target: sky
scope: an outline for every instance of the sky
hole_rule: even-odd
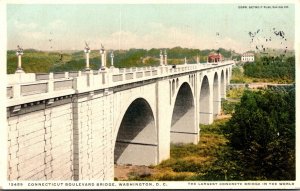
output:
[[[30,48],[41,50],[82,50],[85,46],[85,40],[89,45],[91,49],[100,49],[102,43],[106,49],[155,48],[170,48],[178,46],[189,48],[207,49],[220,48],[232,49],[240,53],[250,50],[257,50],[266,48],[294,49],[295,31],[295,8],[293,4],[197,4],[184,4],[179,4],[56,4],[7,4],[7,49],[16,49],[18,44],[25,49]]]

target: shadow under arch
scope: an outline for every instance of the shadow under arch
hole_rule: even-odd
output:
[[[114,162],[117,164],[149,165],[156,164],[158,159],[158,151],[157,130],[155,124],[153,113],[150,106],[146,100],[142,98],[137,98],[130,104],[124,115],[117,135],[114,152]]]
[[[225,83],[226,87],[228,83],[229,85],[229,78],[228,74],[229,76],[228,69],[226,67],[226,74],[225,76],[226,80],[225,82],[226,84]]]
[[[210,124],[212,121],[212,115],[210,103],[210,88],[209,81],[207,77],[208,76],[204,76],[202,82],[200,92],[200,96],[199,109],[200,113],[199,120],[200,124]]]
[[[184,82],[180,87],[180,88],[177,94],[172,114],[171,123],[171,143],[193,143],[197,142],[198,134],[198,129],[195,122],[196,121],[195,116],[195,107],[193,95],[190,85],[186,82]]]
[[[226,91],[225,82],[224,70],[221,71],[220,82],[221,82],[220,85],[220,95],[221,99],[224,98],[225,100],[226,96],[226,92],[225,89]]]
[[[220,112],[221,105],[220,98],[220,94],[219,83],[218,76],[217,71],[214,76],[213,83],[213,114],[214,120]]]

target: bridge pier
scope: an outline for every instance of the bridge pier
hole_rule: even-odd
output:
[[[78,95],[74,97],[73,106],[73,114],[74,118],[73,123],[73,139],[74,141],[73,146],[74,180],[108,180],[113,179],[113,145],[112,129],[113,114],[111,108],[113,96],[110,91],[109,93],[101,91],[93,94],[87,93]]]
[[[170,136],[171,119],[171,115],[167,115],[172,112],[170,108],[170,99],[172,95],[167,87],[171,86],[170,85],[168,80],[164,80],[166,81],[160,81],[156,83],[156,102],[157,106],[156,121],[158,133],[158,162],[160,162],[169,158],[170,156],[170,142],[171,134]]]

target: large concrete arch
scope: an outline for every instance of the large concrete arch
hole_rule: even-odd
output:
[[[204,76],[203,77],[201,81],[202,81],[200,88],[200,96],[199,107],[199,111],[200,115],[199,116],[199,120],[200,124],[208,124],[212,123],[213,119],[211,101],[211,88],[210,86],[208,77],[206,75]]]
[[[220,85],[219,81],[218,74],[219,73],[215,72],[213,80],[213,115],[214,119],[216,118],[218,114],[220,114],[221,105],[220,94]]]
[[[198,139],[198,129],[196,123],[195,124],[196,118],[196,113],[194,100],[194,96],[190,84],[186,82],[183,82],[178,90],[172,111],[171,124],[171,143],[196,143]]]
[[[158,159],[158,137],[155,122],[154,116],[151,108],[149,104],[145,99],[141,98],[137,98],[130,104],[125,113],[119,128],[116,140],[114,152],[114,162],[118,164],[148,165],[152,164],[156,164]]]

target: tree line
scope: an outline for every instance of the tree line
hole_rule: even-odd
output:
[[[247,76],[257,78],[263,78],[274,79],[274,80],[278,79],[282,79],[282,80],[290,83],[295,81],[295,56],[291,57],[289,57],[285,59],[282,57],[276,56],[278,57],[268,57],[264,56],[266,57],[262,57],[253,63],[246,63],[243,68],[244,68],[244,74]]]
[[[221,48],[217,50],[211,49],[207,49],[203,50],[178,47],[161,49],[153,48],[148,50],[144,49],[114,50],[114,66],[119,68],[151,66],[158,66],[160,63],[160,50],[167,50],[168,64],[183,64],[185,56],[188,63],[196,63],[197,57],[198,55],[200,58],[200,62],[206,62],[208,55],[212,52],[220,52],[225,58],[229,58],[233,54],[235,54],[234,51],[228,50]],[[40,51],[32,49],[26,49],[22,58],[22,66],[27,73],[33,72],[38,73],[59,72],[68,71],[83,70],[85,67],[85,55],[83,51],[67,52],[62,53],[60,52],[54,52]],[[10,74],[15,72],[17,65],[17,58],[14,51],[10,50],[7,53],[7,73]],[[95,70],[99,69],[101,63],[99,52],[98,50],[92,50],[90,54],[90,67]],[[107,66],[111,66],[111,61],[110,56],[111,50],[107,50]]]

